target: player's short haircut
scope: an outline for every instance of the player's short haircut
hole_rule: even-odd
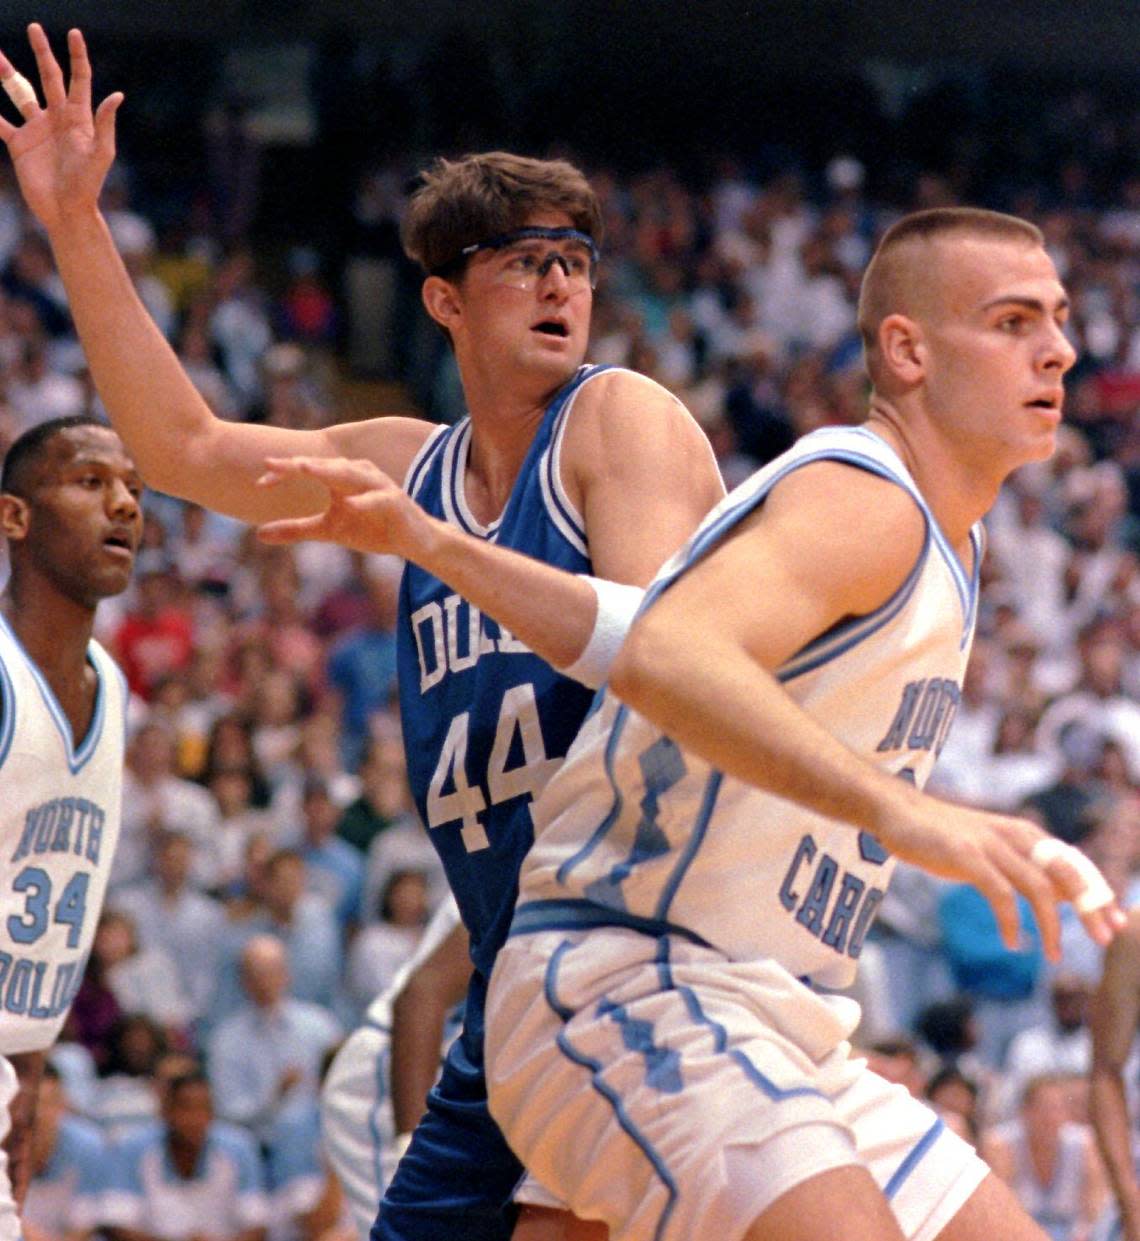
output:
[[[37,424],[20,435],[13,443],[5,456],[0,474],[0,492],[17,495],[27,500],[34,475],[34,467],[41,460],[48,445],[55,436],[74,427],[91,426],[109,429],[108,422],[91,415],[81,414],[56,418]]]
[[[420,186],[413,195],[401,229],[405,253],[429,273],[447,270],[461,257],[462,248],[520,228],[533,213],[544,210],[566,212],[576,229],[589,235],[600,248],[603,231],[602,213],[597,197],[583,173],[568,161],[537,159],[495,151],[468,155],[456,160],[440,158],[420,174]]]
[[[858,307],[858,325],[870,374],[875,377],[880,324],[890,313],[905,312],[907,306],[906,285],[915,261],[915,249],[918,244],[955,236],[963,236],[986,240],[1011,241],[1038,246],[1045,244],[1043,234],[1036,226],[1018,217],[979,208],[951,207],[925,210],[902,217],[887,230],[881,239],[864,273]]]

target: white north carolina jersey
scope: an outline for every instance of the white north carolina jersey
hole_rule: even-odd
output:
[[[887,886],[894,861],[874,837],[731,778],[691,755],[603,688],[564,764],[533,807],[536,840],[523,868],[512,934],[595,925],[623,925],[680,932],[737,960],[770,958],[819,986],[840,988],[851,984],[861,948]],[[797,468],[824,458],[864,469],[906,489],[925,517],[926,539],[916,564],[897,592],[874,613],[846,620],[812,641],[776,672],[785,690],[829,732],[876,766],[923,786],[955,716],[974,623],[982,527],[972,530],[973,568],[966,572],[895,451],[865,428],[826,428],[809,435],[726,497],[661,572],[646,597],[645,608],[762,502],[775,483]],[[710,600],[710,623],[715,623],[715,600]]]
[[[81,981],[102,905],[120,825],[126,686],[118,666],[96,642],[89,643],[88,658],[98,677],[94,713],[85,738],[75,746],[68,721],[50,687],[4,620],[0,618],[0,782],[5,827],[0,876],[0,1055],[44,1049],[55,1040]]]

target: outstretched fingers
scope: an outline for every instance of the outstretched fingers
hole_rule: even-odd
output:
[[[68,98],[70,103],[87,111],[91,110],[92,90],[92,70],[83,34],[76,28],[71,28],[67,37],[70,66],[70,82],[68,90]]]
[[[995,838],[983,864],[982,873],[974,882],[986,897],[994,910],[1003,942],[1011,951],[1022,947],[1021,922],[1017,893],[1021,893],[1029,902],[1037,924],[1046,956],[1055,961],[1060,954],[1060,923],[1057,908],[1057,896],[1049,879],[1042,870],[1007,842]]]
[[[32,23],[28,29],[28,37],[35,57],[46,104],[50,108],[60,108],[66,104],[67,96],[62,70],[53,52],[43,27],[37,23]]]

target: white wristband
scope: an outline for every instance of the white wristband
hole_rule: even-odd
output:
[[[1085,914],[1111,904],[1115,898],[1113,891],[1098,868],[1088,857],[1072,846],[1054,837],[1045,837],[1035,842],[1028,859],[1045,870],[1054,859],[1063,859],[1080,874],[1083,885],[1082,889],[1071,902],[1078,913]]]
[[[395,1135],[392,1144],[391,1152],[393,1165],[398,1164],[410,1145],[413,1135],[413,1130]]]
[[[570,665],[559,669],[566,675],[593,689],[600,687],[604,682],[645,594],[642,588],[618,583],[585,575],[579,575],[580,579],[588,583],[597,595],[597,611],[593,630],[585,648],[579,657]]]

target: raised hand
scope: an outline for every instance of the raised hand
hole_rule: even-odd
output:
[[[292,543],[305,540],[330,541],[364,552],[392,553],[421,563],[430,543],[433,521],[393,480],[369,460],[299,457],[266,459],[266,471],[258,481],[258,486],[272,486],[289,477],[308,477],[323,483],[331,495],[325,511],[309,517],[271,521],[258,527],[259,538],[269,543]]]
[[[93,114],[91,94],[92,73],[84,39],[76,28],[67,33],[71,84],[65,85],[63,73],[40,24],[29,25],[29,41],[35,56],[44,103],[41,107],[33,87],[19,75],[6,56],[0,51],[0,83],[21,114],[23,124],[15,125],[0,116],[0,138],[8,148],[25,202],[49,234],[65,216],[94,210],[115,153],[115,114],[124,97],[120,91],[107,96]]]

